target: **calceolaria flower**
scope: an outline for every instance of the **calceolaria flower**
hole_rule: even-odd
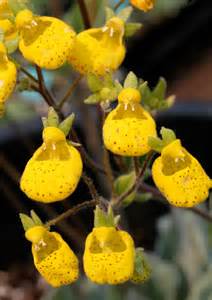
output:
[[[66,61],[71,49],[75,35],[75,33],[71,27],[62,21],[58,19],[53,17],[41,16],[36,16],[29,10],[26,9],[19,12],[16,17],[16,26],[20,33],[20,37],[19,48],[24,57],[29,61],[34,63],[42,68],[51,69],[56,69],[62,66]]]
[[[163,141],[158,141],[159,145],[161,142],[161,154],[154,162],[152,168],[152,173],[153,179],[156,185],[161,192],[172,205],[180,207],[192,207],[202,202],[207,199],[211,185],[211,181],[200,164],[182,145],[180,140],[175,137],[174,133],[170,130],[163,128],[161,131],[163,137]],[[150,140],[150,145],[154,143],[154,138]],[[171,137],[169,133],[172,132],[172,139]]]
[[[131,237],[127,232],[120,230],[116,229],[113,223],[107,222],[100,224],[96,222],[95,226],[90,234],[86,237],[85,249],[83,259],[84,266],[84,270],[88,278],[92,281],[99,284],[117,284],[125,282],[131,278],[133,274],[134,266],[134,260],[135,254],[134,243]]]
[[[124,30],[124,21],[117,17],[114,17],[106,22],[105,26],[98,28],[94,28],[83,31],[76,36],[72,50],[70,51],[69,62],[76,70],[82,74],[87,74],[91,73],[97,75],[104,76],[108,72],[117,70],[120,65],[124,59],[126,50],[123,42]]]
[[[156,127],[154,119],[151,116],[140,104],[141,98],[140,92],[134,88],[124,88],[120,93],[118,97],[118,106],[108,114],[103,127],[103,135],[104,143],[107,149],[116,154],[126,156],[140,156],[145,154],[149,152],[151,148],[148,144],[148,136],[156,136]]]
[[[130,0],[130,3],[137,8],[144,11],[145,12],[149,11],[150,10],[154,7],[155,0]]]
[[[76,188],[82,173],[82,162],[81,157],[77,149],[69,143],[67,141],[64,132],[59,128],[51,126],[47,126],[43,131],[43,144],[37,149],[32,157],[28,162],[23,173],[20,185],[23,192],[30,198],[34,200],[47,203],[62,200],[72,194]]]
[[[2,31],[3,37],[3,43],[4,43],[6,47],[8,52],[10,53],[14,52],[17,48],[18,44],[18,40],[19,38],[18,33],[16,27],[11,21],[7,19],[2,19],[4,20],[0,20],[0,30]]]
[[[70,284],[78,279],[79,273],[78,259],[68,245],[63,239],[59,233],[55,232],[50,232],[45,226],[41,225],[35,225],[30,228],[26,230],[25,235],[26,239],[32,243],[32,253],[35,266],[38,271],[52,287],[57,287]],[[22,223],[27,216],[21,214]]]
[[[4,112],[5,108],[5,102],[9,97],[13,91],[15,87],[16,83],[16,78],[17,74],[16,67],[14,63],[8,59],[5,46],[1,43],[0,44],[0,116],[2,116]]]

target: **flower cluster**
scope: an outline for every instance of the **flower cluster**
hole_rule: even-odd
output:
[[[162,77],[153,89],[149,88],[148,83],[137,77],[133,72],[129,72],[122,85],[115,77],[114,72],[121,66],[126,54],[125,39],[141,28],[141,24],[128,22],[133,6],[146,12],[154,8],[154,0],[130,0],[133,5],[117,11],[107,8],[105,22],[101,27],[86,29],[77,34],[71,26],[58,18],[36,15],[26,6],[25,1],[19,0],[9,1],[5,0],[0,3],[0,116],[3,116],[6,101],[14,90],[16,85],[17,70],[27,75],[30,82],[26,89],[31,88],[42,95],[50,107],[47,118],[43,118],[42,144],[27,162],[20,181],[20,188],[31,200],[48,203],[64,200],[74,193],[82,176],[83,164],[90,161],[83,146],[69,139],[74,117],[74,113],[65,118],[62,109],[64,98],[61,103],[52,98],[42,77],[42,68],[50,70],[58,69],[66,63],[82,76],[86,77],[91,94],[85,100],[85,104],[97,104],[102,113],[102,141],[104,150],[116,155],[123,162],[125,158],[134,162],[135,168],[129,167],[127,174],[121,174],[115,180],[113,193],[104,206],[93,184],[89,185],[91,194],[97,205],[95,210],[94,227],[86,239],[83,257],[84,272],[91,281],[100,284],[117,284],[127,282],[142,283],[150,277],[151,270],[141,248],[136,248],[131,235],[118,226],[119,216],[114,215],[120,205],[125,206],[130,205],[137,197],[150,196],[138,194],[138,186],[145,178],[147,171],[151,174],[160,197],[174,206],[189,208],[205,201],[208,197],[212,182],[200,164],[182,145],[181,141],[172,130],[163,127],[160,131],[162,138],[158,138],[155,116],[156,111],[167,109],[174,103],[174,96],[166,97],[166,82]],[[26,239],[32,243],[32,251],[35,267],[48,283],[54,287],[69,284],[77,280],[79,276],[79,265],[78,258],[59,233],[50,230],[49,223],[43,224],[39,217],[32,211],[30,217],[20,213]],[[10,56],[18,49],[25,59],[36,66],[38,78],[34,77]],[[148,169],[150,160],[157,151],[159,155]],[[75,86],[75,82],[67,93],[68,97]],[[112,176],[104,169],[110,180]]]

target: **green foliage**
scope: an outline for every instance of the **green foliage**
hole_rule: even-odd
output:
[[[26,231],[35,226],[42,226],[43,224],[41,220],[36,213],[35,213],[32,209],[30,213],[31,217],[28,216],[28,215],[21,213],[19,215],[22,225],[25,231]]]
[[[131,188],[135,181],[136,176],[134,171],[131,172],[127,174],[122,175],[117,178],[114,183],[114,189],[117,195],[121,195],[123,193],[127,191]],[[133,191],[130,195],[123,200],[123,205],[126,206],[130,205],[132,203],[136,196],[136,193],[134,192]]]
[[[165,110],[171,107],[174,103],[175,96],[172,95],[167,98],[166,97],[167,84],[164,78],[161,77],[158,82],[156,86],[155,86],[152,91],[149,87],[147,82],[143,82],[143,80],[141,80],[141,82],[138,88],[142,96],[142,104],[147,110],[152,111],[160,111]]]
[[[107,212],[102,209],[98,206],[97,205],[94,214],[94,227],[116,227],[119,221],[120,216],[115,216],[113,212],[112,208],[109,204]]]
[[[176,136],[173,130],[162,127],[160,133],[161,133],[162,139],[161,139],[157,137],[149,137],[148,142],[149,146],[154,150],[157,152],[161,153],[162,149],[169,144],[175,140],[176,140]]]

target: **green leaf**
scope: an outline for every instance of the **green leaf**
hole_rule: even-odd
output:
[[[133,10],[134,9],[130,6],[127,6],[127,7],[121,10],[117,15],[117,17],[121,19],[125,22],[128,20],[131,15],[131,14]]]
[[[25,214],[20,213],[19,216],[21,220],[22,224],[23,227],[25,231],[26,231],[31,228],[35,226],[34,222],[30,217]]]
[[[116,226],[117,218],[115,217],[111,206],[109,204],[108,210],[107,212],[103,211],[99,206],[96,206],[96,208],[94,212],[94,227],[114,227]]]
[[[109,7],[106,7],[105,9],[105,13],[106,21],[110,20],[111,18],[115,16],[115,12]]]
[[[137,193],[135,197],[135,200],[133,201],[140,203],[146,202],[150,200],[151,198],[152,200],[152,194],[150,193]]]
[[[176,136],[174,131],[170,129],[163,127],[162,127],[160,131],[161,137],[162,135],[162,139],[164,143],[164,144],[168,145],[169,144],[175,140],[176,140]]]
[[[101,100],[99,92],[98,94],[96,93],[97,94],[93,94],[86,98],[84,101],[85,104],[95,104],[100,102]]]
[[[132,72],[129,72],[124,82],[124,88],[133,88],[137,89],[138,84],[138,80],[136,75],[131,71]]]
[[[48,114],[48,125],[54,127],[58,127],[59,123],[59,117],[57,113],[54,109],[53,107],[49,107]]]
[[[162,77],[161,77],[158,82],[152,93],[153,96],[161,100],[165,98],[166,88],[167,90],[167,85],[166,80]]]
[[[162,150],[164,146],[164,143],[160,138],[156,137],[149,137],[148,140],[148,144],[151,148],[153,150],[157,152],[161,153]]]
[[[95,93],[102,89],[103,85],[103,82],[99,77],[92,74],[89,74],[87,77],[87,81],[89,89],[94,93]]]
[[[126,23],[125,26],[125,31],[124,35],[126,38],[129,37],[133,36],[135,33],[141,29],[142,25],[141,23]]]
[[[29,1],[27,0],[8,0],[8,3],[10,8],[13,12],[15,15],[20,11],[24,9],[27,9],[28,7],[28,5]]]
[[[31,210],[30,213],[31,217],[34,222],[34,224],[38,226],[42,226],[43,224],[41,220],[38,215],[33,211],[35,210]]]
[[[30,82],[29,78],[25,77],[26,78],[21,78],[19,82],[16,87],[19,92],[28,91],[32,90],[31,89],[31,80]]]
[[[136,176],[134,171],[133,171],[127,174],[123,175],[122,175],[117,178],[114,183],[114,189],[117,195],[120,195],[126,192],[131,188],[135,181]],[[137,193],[133,192],[123,200],[123,205],[126,206],[130,205],[134,200],[136,196],[136,194]]]
[[[64,132],[64,133],[66,137],[69,133],[72,127],[75,116],[73,112],[72,114],[67,117],[64,121],[60,123],[58,128]]]

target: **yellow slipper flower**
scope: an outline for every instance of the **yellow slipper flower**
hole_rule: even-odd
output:
[[[120,65],[124,59],[126,50],[123,42],[124,30],[124,23],[119,17],[114,17],[107,21],[104,27],[98,28],[89,29],[82,32],[77,35],[75,40],[74,45],[70,53],[69,62],[76,70],[82,74],[92,73],[96,75],[103,76],[108,72],[117,70]]]
[[[137,8],[144,11],[145,12],[149,11],[150,10],[154,7],[155,0],[130,0],[130,3]]]
[[[196,205],[206,200],[209,194],[209,190],[211,186],[211,181],[198,161],[181,145],[181,142],[178,138],[164,147],[161,152],[161,156],[156,159],[153,164],[152,169],[152,173],[154,181],[156,185],[161,192],[167,199],[172,205],[180,207],[191,207]]]
[[[86,240],[85,246],[85,250],[83,258],[85,272],[88,278],[92,281],[99,284],[117,284],[122,283],[128,280],[132,277],[134,268],[134,260],[135,252],[134,245],[133,241],[131,237],[128,233],[124,231],[118,230],[114,227],[97,227],[89,234]]]
[[[9,97],[13,91],[15,87],[16,83],[16,79],[17,73],[15,64],[13,62],[9,61],[7,55],[5,46],[1,43],[0,44],[0,118],[3,114],[5,109],[5,102]]]
[[[27,164],[23,173],[20,184],[22,191],[24,191],[28,197],[34,200],[47,203],[62,200],[72,194],[76,188],[82,172],[82,161],[79,152],[73,146],[68,144],[64,133],[59,128],[53,127],[46,127],[43,131],[43,144],[36,151]]]
[[[16,19],[16,25],[20,33],[20,37],[19,48],[23,55],[27,60],[36,64],[42,68],[51,69],[56,69],[60,67],[65,63],[70,52],[72,46],[75,33],[71,27],[62,21],[56,18],[44,16],[34,16],[30,10],[22,10],[17,14]]]
[[[154,119],[151,116],[146,110],[144,110],[140,103],[141,98],[140,94],[138,90],[133,88],[124,88],[120,93],[118,97],[118,106],[111,112],[110,112],[105,121],[103,128],[103,135],[104,143],[107,149],[116,154],[126,156],[140,156],[145,154],[149,152],[151,148],[148,144],[148,136],[156,136],[156,127]]]
[[[4,35],[3,40],[4,43],[7,49],[8,53],[12,53],[13,52],[17,49],[18,45],[18,38],[19,40],[18,32],[15,25],[9,20],[7,19],[3,19],[5,20],[0,20],[0,28],[3,32]]]
[[[78,279],[79,273],[78,259],[77,258],[66,242],[62,239],[61,235],[55,232],[50,232],[43,226],[34,226],[26,231],[25,236],[32,244],[32,253],[35,266],[39,272],[45,279],[48,283],[54,287],[58,287],[64,285],[70,284]]]
[[[12,9],[11,11],[8,1],[9,0],[1,0],[0,3],[0,19],[5,19],[9,17],[12,17],[13,15]]]

